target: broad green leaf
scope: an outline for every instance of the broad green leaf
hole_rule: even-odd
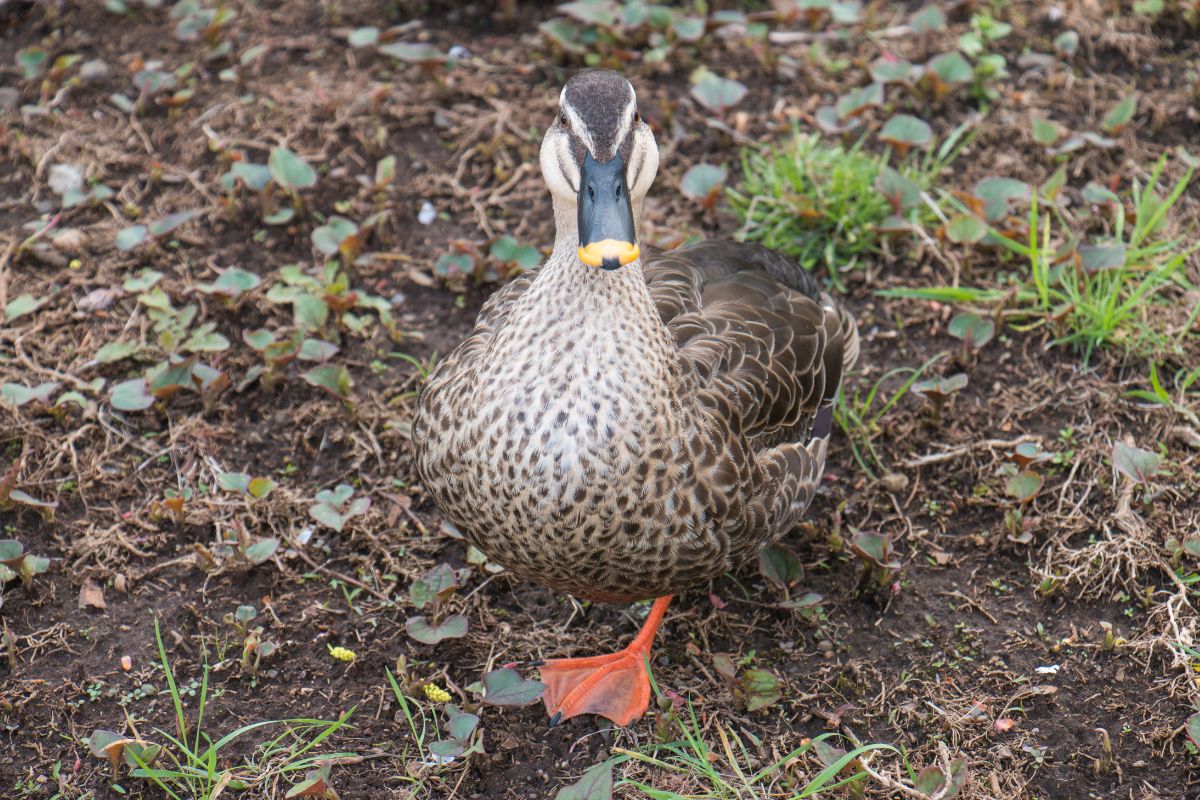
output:
[[[728,174],[725,167],[702,163],[691,166],[681,180],[680,188],[684,195],[693,200],[704,203],[714,198],[724,184]]]
[[[1009,203],[1015,201],[1028,201],[1031,196],[1031,189],[1025,182],[1010,178],[1002,177],[988,177],[977,182],[973,191],[974,195],[984,202],[984,213],[987,220],[993,222],[1000,221],[1007,215]]]
[[[938,5],[928,5],[915,13],[909,22],[909,26],[915,33],[926,34],[946,28],[946,16]]]
[[[951,376],[934,378],[918,382],[911,387],[911,391],[924,396],[937,397],[944,397],[959,391],[967,386],[968,382],[967,374],[957,373]]]
[[[343,399],[349,398],[353,384],[348,372],[344,366],[334,365],[321,365],[306,371],[302,376],[306,382],[314,386],[324,389],[336,397]]]
[[[899,114],[889,119],[880,132],[878,137],[886,143],[896,146],[903,153],[910,147],[925,148],[929,146],[932,141],[932,129],[927,123],[916,117],[905,114]]]
[[[480,719],[477,715],[465,712],[459,712],[450,717],[447,723],[447,733],[454,739],[464,741],[468,739],[478,726]]]
[[[110,391],[110,402],[114,408],[124,411],[137,411],[146,409],[154,403],[154,398],[147,393],[145,380],[141,377],[115,384]]]
[[[105,364],[120,361],[135,355],[145,349],[145,345],[140,342],[125,342],[115,341],[104,345],[95,353],[94,360],[99,364]]]
[[[466,617],[462,615],[452,615],[436,626],[431,626],[424,616],[416,616],[409,619],[405,624],[406,631],[411,638],[422,643],[433,645],[450,638],[460,638],[466,635],[468,628],[468,623]]]
[[[1035,115],[1031,119],[1031,129],[1033,137],[1037,143],[1048,147],[1054,145],[1062,137],[1063,133],[1062,128],[1057,124],[1041,116]]]
[[[272,538],[265,538],[257,541],[247,547],[244,554],[251,563],[256,565],[264,563],[272,557],[278,548],[279,544],[279,540]]]
[[[934,74],[945,84],[960,84],[969,82],[974,78],[974,73],[968,61],[956,50],[936,56],[927,63],[927,69]]]
[[[870,73],[873,81],[880,84],[896,83],[907,84],[911,83],[916,76],[916,66],[909,61],[886,56],[875,60],[870,66]]]
[[[139,224],[124,228],[118,232],[115,238],[115,244],[118,249],[122,251],[128,251],[142,243],[148,238],[148,228],[144,225]]]
[[[1160,464],[1158,454],[1118,441],[1113,448],[1112,457],[1114,469],[1123,474],[1135,483],[1145,483],[1158,472]]]
[[[309,188],[316,185],[317,181],[316,171],[292,151],[283,147],[275,147],[270,153],[268,167],[272,177],[284,188],[293,189]]]
[[[297,295],[293,301],[293,310],[295,323],[302,331],[316,331],[322,329],[328,320],[329,310],[328,306],[324,299],[305,293]]]
[[[612,3],[593,0],[581,0],[577,2],[569,2],[558,6],[558,10],[588,25],[593,25],[606,28],[612,27],[616,22],[616,10]]]
[[[1132,118],[1137,108],[1138,95],[1134,93],[1124,98],[1106,114],[1102,121],[1102,129],[1109,134],[1118,134]]]
[[[252,290],[260,284],[261,280],[258,275],[236,267],[233,267],[224,271],[216,280],[209,284],[200,284],[196,288],[205,293],[233,299],[248,291]]]
[[[758,557],[758,568],[761,575],[778,586],[785,589],[803,578],[803,567],[799,559],[790,549],[778,544],[772,544],[761,550]]]
[[[1077,51],[1079,46],[1080,38],[1077,32],[1072,30],[1068,30],[1058,35],[1054,40],[1054,46],[1056,51],[1063,57],[1068,59],[1073,57]]]
[[[537,701],[546,689],[546,685],[538,681],[526,679],[514,670],[509,668],[502,668],[488,673],[483,676],[484,693],[483,702],[488,704],[502,706],[527,706]]]
[[[222,472],[217,475],[218,485],[223,489],[244,494],[248,492],[249,485],[252,479],[249,474],[242,472]]]
[[[298,355],[299,359],[305,361],[324,362],[335,356],[339,349],[336,345],[320,340],[308,338],[303,340]]]
[[[778,678],[772,673],[766,670],[756,669],[747,669],[743,674],[740,681],[741,687],[746,699],[747,711],[753,711],[770,706],[782,699]]]
[[[311,236],[314,246],[325,255],[336,255],[345,241],[358,233],[358,226],[352,221],[342,216],[334,215],[329,218],[327,223],[315,229]]]
[[[461,275],[470,275],[474,269],[474,262],[468,254],[455,252],[442,254],[435,263],[434,272],[438,277],[451,278]]]
[[[671,24],[672,30],[675,35],[679,40],[687,42],[693,42],[698,41],[703,37],[705,30],[705,20],[699,17],[685,16],[678,16],[673,19]]]
[[[878,567],[886,569],[896,569],[900,568],[900,563],[892,558],[892,550],[890,540],[883,533],[860,531],[854,535],[850,544],[850,549],[857,555],[869,561]]]
[[[50,396],[60,384],[59,382],[45,382],[31,388],[21,384],[8,382],[0,385],[0,396],[7,400],[17,407],[36,401],[44,404],[49,402]]]
[[[48,53],[40,47],[27,47],[16,52],[16,62],[21,69],[22,75],[26,80],[33,80],[39,77],[48,59]]]
[[[20,317],[33,312],[45,304],[46,298],[36,298],[29,294],[22,294],[11,300],[5,305],[5,319],[10,322]]]
[[[295,215],[294,208],[283,208],[263,217],[264,224],[275,226],[285,224],[291,221]]]
[[[151,223],[147,229],[150,236],[157,238],[164,236],[202,213],[197,210],[190,210],[170,214]]]
[[[146,268],[140,270],[135,274],[125,279],[123,283],[123,288],[126,292],[135,293],[139,293],[147,291],[154,287],[163,276],[162,273],[152,269]]]
[[[560,789],[555,796],[554,800],[611,800],[613,789],[612,762],[607,760],[588,769],[579,781]]]
[[[951,241],[962,244],[972,244],[981,241],[987,234],[989,230],[988,226],[983,220],[972,214],[957,214],[949,220],[946,226],[946,235]]]
[[[693,83],[691,89],[692,96],[705,108],[716,113],[721,114],[727,109],[737,104],[744,98],[748,91],[747,87],[738,81],[723,78],[703,67],[693,77]]]
[[[972,312],[964,312],[955,315],[951,320],[948,326],[948,332],[954,337],[969,343],[976,348],[983,347],[993,338],[995,330],[995,322],[989,318],[984,318]]]
[[[1200,748],[1200,713],[1194,713],[1186,720],[1186,732],[1190,740],[1196,747]]]
[[[276,484],[272,479],[265,477],[258,477],[251,480],[247,486],[247,490],[250,495],[256,499],[260,499],[269,495],[276,486]]]
[[[582,54],[586,51],[581,42],[581,32],[578,26],[565,19],[557,18],[540,23],[537,28],[542,34],[565,51],[576,54]]]
[[[1008,478],[1005,485],[1005,490],[1008,495],[1023,504],[1031,502],[1041,490],[1044,481],[1041,475],[1030,470],[1025,470]]]
[[[275,342],[274,336],[270,331],[263,329],[253,331],[243,331],[243,341],[249,346],[257,352],[261,352]]]
[[[537,267],[541,262],[541,253],[537,248],[530,245],[520,245],[513,237],[505,235],[498,238],[492,245],[490,251],[491,258],[502,263],[514,263],[521,268],[528,270]]]
[[[884,166],[876,180],[876,187],[892,206],[894,213],[898,214],[914,207],[920,202],[921,189],[916,183],[906,178],[889,166]]]
[[[1127,257],[1126,246],[1123,242],[1111,242],[1113,243],[1081,245],[1078,249],[1082,267],[1089,274],[1110,270],[1119,269],[1125,266]]]
[[[423,43],[414,43],[396,42],[383,45],[377,48],[378,52],[405,62],[423,65],[433,65],[443,63],[447,60],[447,56],[431,44]]]
[[[349,33],[347,39],[349,44],[353,47],[358,48],[373,45],[378,41],[379,35],[379,28],[372,26],[356,28]]]
[[[884,88],[882,84],[873,82],[863,87],[854,89],[839,97],[836,102],[836,108],[839,118],[844,119],[848,117],[857,116],[864,112],[867,108],[881,106],[884,101]]]

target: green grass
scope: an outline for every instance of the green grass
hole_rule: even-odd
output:
[[[329,738],[347,726],[354,709],[348,711],[335,721],[301,718],[261,721],[244,725],[214,740],[204,727],[205,715],[210,697],[209,670],[205,664],[198,692],[194,724],[189,722],[182,693],[166,655],[157,619],[155,629],[157,647],[175,712],[175,733],[155,728],[155,733],[167,742],[153,765],[146,764],[136,755],[130,756],[135,765],[130,772],[130,777],[145,779],[173,800],[211,800],[219,795],[228,797],[234,792],[253,790],[257,793],[274,795],[280,781],[297,782],[322,762],[357,756],[348,752],[319,753],[313,752]],[[249,734],[259,734],[270,726],[282,726],[282,732],[249,745],[245,741]],[[232,762],[237,766],[224,766]]]
[[[887,167],[892,152],[873,154],[863,150],[864,139],[847,149],[816,136],[797,133],[788,141],[764,151],[754,148],[742,149],[742,178],[737,187],[728,189],[728,201],[741,222],[738,239],[758,242],[792,256],[808,271],[823,267],[838,287],[841,274],[859,266],[864,255],[880,252],[880,224],[893,215],[893,208],[876,183]],[[928,192],[939,174],[957,155],[970,138],[964,125],[950,134],[937,149],[905,160],[896,169],[921,192]],[[915,196],[903,213],[910,224],[924,225],[937,219],[934,210]]]
[[[943,352],[932,357],[918,367],[897,367],[885,372],[865,393],[857,387],[849,398],[845,387],[839,392],[834,410],[834,418],[846,437],[856,461],[868,476],[873,480],[877,477],[874,469],[885,466],[873,445],[873,440],[881,430],[879,421],[933,365],[947,355]],[[884,383],[892,377],[906,375],[904,382],[889,397],[881,394]]]
[[[1173,333],[1163,328],[1163,312],[1177,304],[1184,293],[1194,288],[1186,276],[1187,259],[1200,248],[1200,243],[1187,243],[1183,237],[1165,238],[1167,216],[1191,181],[1195,169],[1191,168],[1162,196],[1155,190],[1168,160],[1165,155],[1155,166],[1145,187],[1135,181],[1129,197],[1135,213],[1132,220],[1127,219],[1123,203],[1116,204],[1108,245],[1125,249],[1122,265],[1092,272],[1077,266],[1074,257],[1063,258],[1060,243],[1072,241],[1072,225],[1057,206],[1050,206],[1044,214],[1037,195],[1033,195],[1028,220],[1028,241],[1017,241],[991,229],[985,242],[999,246],[1027,263],[1028,273],[1011,276],[1008,283],[997,288],[943,287],[884,290],[882,296],[918,298],[958,304],[989,305],[1021,331],[1047,327],[1054,331],[1056,343],[1073,347],[1087,362],[1100,347],[1114,348],[1134,357],[1160,359],[1183,355],[1183,340],[1195,324],[1200,306],[1194,304],[1186,321]]]

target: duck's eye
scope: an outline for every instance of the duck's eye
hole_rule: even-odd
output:
[[[564,126],[569,128],[569,121],[567,116],[565,112],[561,112],[559,119],[560,124]]]
[[[640,113],[635,110],[632,120],[635,125],[640,122]]]

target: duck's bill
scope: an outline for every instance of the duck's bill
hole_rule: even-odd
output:
[[[578,226],[580,241],[578,256],[584,264],[610,270],[626,265],[638,259],[641,252],[637,243],[623,161],[619,153],[609,162],[600,165],[587,152],[581,170],[580,191],[578,199]]]

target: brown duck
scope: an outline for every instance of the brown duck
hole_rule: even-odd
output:
[[[581,713],[597,713],[625,726],[643,714],[651,697],[645,659],[672,594],[732,569],[786,533],[799,521],[817,490],[825,459],[834,400],[844,373],[857,357],[857,331],[853,318],[785,256],[757,245],[712,240],[667,252],[639,248],[635,227],[660,160],[652,131],[639,117],[633,87],[619,72],[595,71],[573,76],[561,93],[559,114],[542,141],[539,163],[553,198],[556,238],[547,263],[502,287],[483,306],[472,334],[437,367],[422,391],[413,431],[420,482],[467,540],[520,577],[585,598],[611,602],[657,598],[642,631],[625,650],[599,657],[550,661],[541,668],[552,724]]]

